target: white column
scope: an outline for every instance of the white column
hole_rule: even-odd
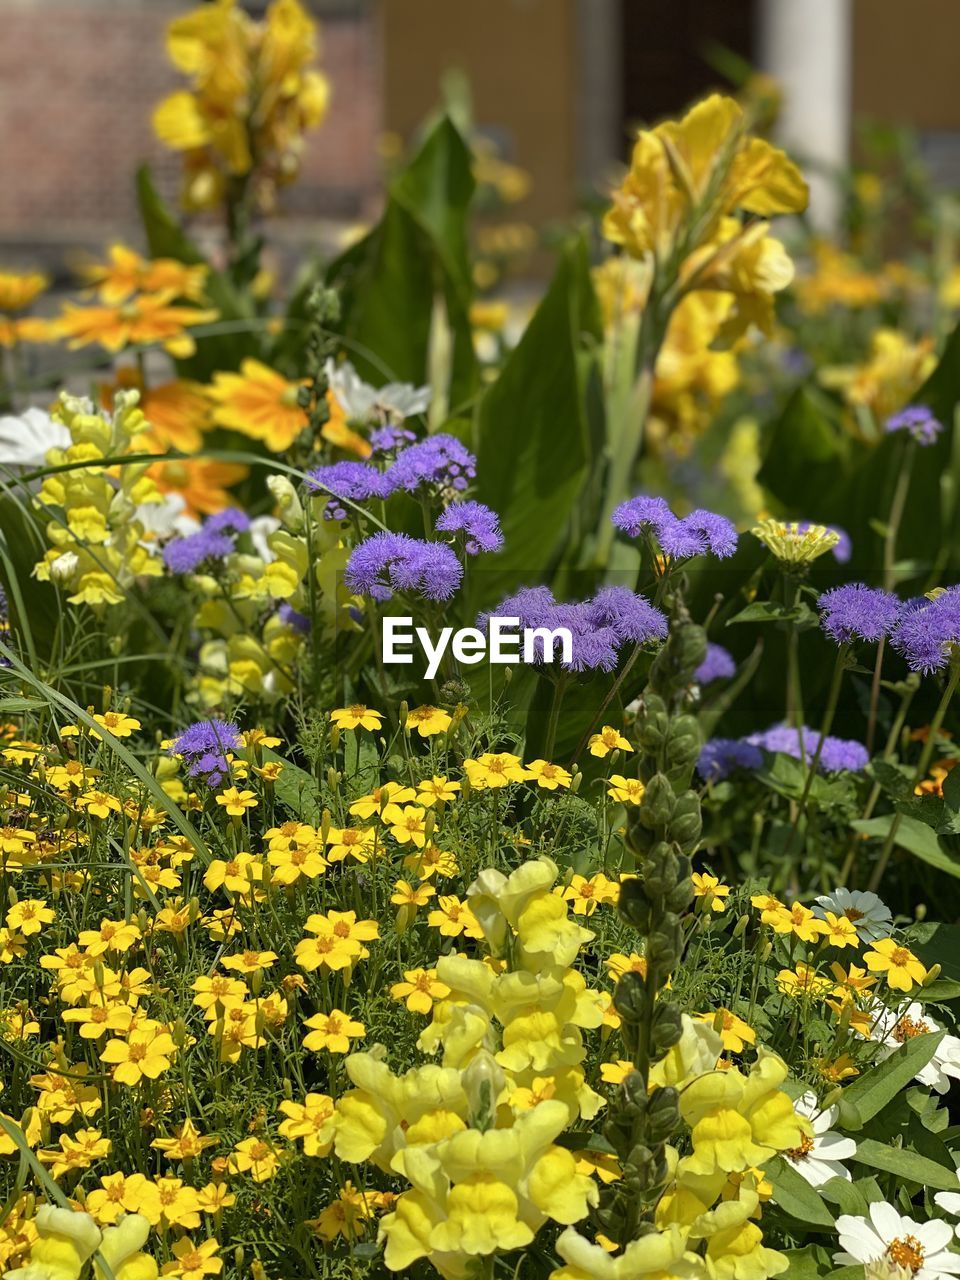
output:
[[[827,231],[837,223],[841,195],[829,175],[845,168],[849,157],[852,84],[852,0],[763,0],[760,7],[759,44],[761,69],[777,79],[784,98],[777,129],[778,139],[802,162],[807,161],[807,176],[811,189],[810,215],[816,226]]]

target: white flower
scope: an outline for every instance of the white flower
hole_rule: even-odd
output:
[[[794,1105],[796,1112],[810,1119],[813,1130],[813,1139],[805,1139],[799,1148],[782,1153],[802,1177],[814,1187],[820,1187],[835,1175],[851,1182],[852,1175],[841,1162],[855,1155],[857,1147],[856,1142],[831,1130],[830,1126],[835,1122],[839,1110],[836,1106],[820,1110],[816,1095],[809,1090],[796,1100]]]
[[[875,893],[867,891],[851,891],[842,887],[830,894],[821,896],[816,899],[812,909],[818,918],[824,919],[827,911],[848,919],[854,924],[861,939],[865,941],[874,941],[890,935],[892,928],[892,916],[890,910]]]
[[[372,387],[361,379],[350,362],[337,364],[328,359],[325,370],[333,394],[350,421],[363,422],[372,419],[388,418],[395,422],[425,411],[429,406],[431,394],[428,386],[417,387],[406,383],[389,383],[379,388]]]
[[[960,1218],[960,1192],[937,1192],[934,1196],[934,1201],[944,1212],[953,1217]],[[957,1224],[954,1229],[956,1235],[960,1238],[960,1224]],[[960,1180],[957,1185],[960,1186]]]
[[[249,532],[255,551],[265,564],[270,564],[277,558],[270,546],[268,540],[269,536],[281,528],[281,521],[275,517],[263,515],[251,520]]]
[[[21,416],[0,416],[0,467],[38,467],[44,464],[47,452],[54,448],[67,448],[71,443],[70,432],[66,426],[53,420],[50,415],[38,408],[28,408]]]
[[[142,504],[136,507],[134,515],[147,534],[158,540],[173,536],[187,536],[199,530],[202,525],[193,517],[185,513],[187,503],[181,494],[170,493],[163,496],[162,501]]]
[[[941,1026],[929,1016],[921,1004],[914,1002],[895,1010],[881,1010],[870,1029],[868,1038],[884,1047],[883,1058],[888,1057],[915,1036],[941,1030]],[[922,1084],[944,1095],[949,1090],[951,1078],[960,1080],[960,1038],[950,1035],[944,1035],[931,1059],[913,1077]]]
[[[953,1233],[949,1224],[941,1220],[920,1223],[900,1215],[893,1206],[884,1201],[870,1205],[869,1218],[842,1215],[835,1221],[842,1251],[834,1254],[833,1262],[837,1266],[884,1263],[890,1265],[891,1274],[896,1274],[893,1268],[900,1267],[914,1280],[935,1280],[938,1276],[960,1274],[960,1254],[947,1251]]]

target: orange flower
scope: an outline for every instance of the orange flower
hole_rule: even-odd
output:
[[[367,458],[372,451],[372,447],[366,439],[348,425],[345,411],[331,390],[326,397],[330,417],[321,432],[322,437],[336,447],[355,454],[361,458]]]
[[[49,279],[41,273],[20,274],[9,272],[0,272],[0,312],[14,312],[24,310],[49,286]]]
[[[86,280],[95,287],[101,301],[108,306],[120,304],[137,292],[154,293],[165,292],[171,297],[181,297],[196,302],[203,301],[203,291],[208,271],[206,264],[190,266],[173,258],[146,259],[124,244],[116,243],[108,248],[108,263],[94,264],[84,269],[83,274]]]
[[[33,342],[38,343],[56,341],[61,335],[56,321],[46,320],[36,317],[26,317],[15,319],[0,315],[0,347],[10,349],[22,342]]]
[[[214,422],[254,439],[264,441],[271,450],[279,452],[289,447],[307,424],[307,416],[296,400],[301,383],[290,381],[253,358],[242,362],[240,373],[216,372],[211,390],[215,405],[213,417]]]
[[[150,467],[147,473],[163,493],[179,493],[186,502],[186,512],[193,515],[210,514],[223,509],[232,502],[227,488],[237,484],[248,476],[249,469],[244,465],[198,459],[160,462]]]
[[[172,305],[172,295],[169,290],[162,293],[138,296],[120,305],[106,305],[82,307],[67,303],[58,322],[71,350],[95,343],[115,354],[129,345],[161,344],[168,353],[175,357],[188,357],[195,352],[195,341],[187,331],[188,326],[208,323],[218,318],[217,311]]]
[[[148,390],[144,387],[136,368],[125,368],[118,371],[114,383],[100,385],[100,398],[105,408],[111,409],[116,391],[133,387],[140,392],[140,407],[152,428],[135,440],[135,451],[161,452],[171,448],[190,453],[199,449],[203,442],[203,433],[211,426],[211,406],[207,390],[202,384],[184,379],[177,379]]]

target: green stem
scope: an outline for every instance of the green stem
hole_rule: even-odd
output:
[[[936,746],[936,739],[955,691],[960,681],[960,657],[955,655],[951,660],[950,676],[930,726],[913,778],[913,788],[925,777]],[[902,815],[898,810],[893,816],[893,820],[876,867],[871,877],[868,888],[875,892],[880,884],[891,855]]]
[[[566,691],[567,681],[565,675],[561,675],[555,683],[544,747],[544,758],[549,762],[552,758],[563,699]]]
[[[571,760],[571,765],[577,762],[590,737],[602,722],[605,712],[616,696],[636,662],[641,652],[641,645],[637,644],[627,661],[600,705],[591,722],[582,737]]]
[[[877,721],[882,667],[886,641],[885,635],[880,638],[878,646],[871,687],[869,710],[865,744],[869,755],[872,756]]]
[[[825,741],[833,722],[841,688],[843,674],[846,668],[850,647],[850,643],[843,643],[838,650],[833,672],[826,705],[815,750],[808,766],[802,795],[793,822],[787,848],[789,852],[801,821],[806,815],[806,811],[813,780],[816,774]]]
[[[896,584],[896,542],[908,495],[916,446],[915,440],[908,437],[905,444],[885,531],[883,546],[883,588],[888,591],[893,590]]]

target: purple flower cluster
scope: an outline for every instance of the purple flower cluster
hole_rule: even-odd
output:
[[[438,490],[451,489],[462,492],[476,476],[476,458],[457,438],[448,434],[439,433],[402,449],[386,474],[391,493],[403,490],[412,494],[422,487],[430,487]]]
[[[360,502],[375,498],[384,499],[390,495],[386,474],[369,463],[353,461],[342,461],[315,469],[308,474],[308,484],[313,491],[325,492],[332,495],[324,510],[324,519],[346,520],[348,513],[343,501]]]
[[[694,681],[700,685],[706,685],[718,679],[732,677],[736,671],[736,664],[734,659],[727,649],[720,645],[710,642],[707,646],[707,651],[704,660],[694,674]]]
[[[862,583],[851,583],[824,592],[820,597],[821,625],[824,632],[839,645],[859,639],[875,643],[892,633],[900,616],[901,604],[897,596],[880,588],[872,588]]]
[[[763,753],[788,755],[796,759],[805,758],[809,763],[815,754],[820,737],[819,731],[804,726],[799,730],[795,727],[781,724],[739,739],[716,738],[707,742],[702,749],[697,768],[701,776],[710,781],[717,781],[728,777],[735,769],[756,770],[763,765]],[[819,772],[832,773],[844,771],[858,772],[867,765],[869,758],[866,748],[860,743],[827,735],[823,740],[818,766]]]
[[[942,424],[928,407],[923,405],[911,405],[888,418],[883,426],[887,433],[907,431],[920,446],[927,447],[933,445],[944,429]]]
[[[250,519],[245,512],[237,508],[227,508],[208,517],[204,524],[204,529],[213,533],[220,534],[225,532],[242,533],[249,531],[251,524]]]
[[[451,504],[440,516],[435,527],[438,532],[459,533],[463,535],[465,553],[472,556],[485,552],[495,552],[501,549],[504,541],[497,513],[478,501],[464,501]]]
[[[639,537],[647,530],[654,534],[663,553],[673,559],[685,559],[698,555],[710,553],[720,558],[730,557],[737,548],[737,536],[734,525],[726,517],[699,508],[682,518],[675,516],[663,498],[640,495],[621,504],[613,512],[612,523],[631,538]]]
[[[222,559],[234,550],[234,539],[224,533],[220,533],[205,526],[196,532],[182,537],[176,538],[167,543],[163,550],[163,559],[166,566],[173,574],[185,574],[193,572],[204,563]]]
[[[375,429],[370,433],[369,440],[373,453],[377,455],[384,455],[397,452],[415,442],[417,438],[415,432],[401,426],[389,424]]]
[[[226,752],[238,750],[241,745],[240,733],[236,725],[226,721],[209,719],[196,722],[183,731],[172,743],[169,754],[183,758],[189,777],[202,780],[212,787],[219,787],[231,774]]]
[[[641,644],[666,638],[668,627],[667,618],[643,597],[624,587],[605,587],[589,601],[572,603],[557,602],[548,586],[523,589],[502,601],[494,612],[497,617],[518,618],[521,630],[543,629],[549,633],[565,627],[571,634],[571,661],[564,661],[560,638],[548,642],[547,636],[538,636],[539,650],[535,651],[537,664],[552,659],[568,670],[579,672],[598,670],[611,671],[617,664],[620,648],[624,643]],[[485,628],[491,614],[481,614],[477,625]]]
[[[308,634],[311,629],[311,623],[308,617],[294,608],[287,602],[282,602],[278,610],[278,615],[283,623],[304,634]]]
[[[453,596],[462,581],[463,568],[454,550],[444,543],[416,539],[403,534],[380,532],[360,543],[354,548],[345,570],[345,580],[351,591],[382,601],[389,600],[395,591],[414,592],[428,599],[441,602]]]
[[[951,646],[960,643],[960,585],[944,591],[932,601],[922,598],[905,603],[902,607],[900,617],[892,636],[892,645],[905,659],[912,670],[927,673],[942,669],[949,662]]]

